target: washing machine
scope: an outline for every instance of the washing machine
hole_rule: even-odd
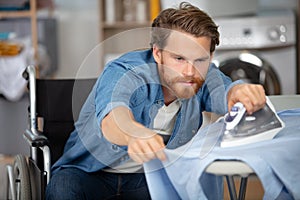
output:
[[[236,17],[216,18],[215,21],[219,27],[220,35],[220,45],[217,47],[212,61],[227,75],[233,80],[241,79],[247,82],[252,83],[263,84],[267,95],[292,94],[296,94],[297,90],[296,86],[297,82],[296,33],[296,23],[295,12],[288,10],[275,11],[261,11],[254,15]]]

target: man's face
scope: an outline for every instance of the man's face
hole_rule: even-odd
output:
[[[160,77],[163,88],[165,99],[173,100],[177,98],[183,98],[185,99],[190,98],[197,93],[200,88],[203,84],[206,76],[211,58],[210,51],[211,39],[207,37],[195,37],[189,34],[184,33],[176,31],[173,31],[168,38],[167,43],[163,50],[154,45],[153,52],[154,57],[157,63]]]

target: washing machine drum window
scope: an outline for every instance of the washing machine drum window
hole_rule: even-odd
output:
[[[254,63],[250,60],[248,61],[243,59],[242,60],[240,56],[239,57],[229,58],[223,61],[219,61],[219,69],[226,75],[230,77],[233,81],[238,80],[242,80],[248,83],[252,83],[264,85],[263,86],[267,95],[277,95],[281,93],[280,83],[278,77],[275,72],[272,68],[267,62],[260,59],[260,60],[259,64],[255,63]]]

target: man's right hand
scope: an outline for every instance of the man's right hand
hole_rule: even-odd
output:
[[[132,113],[128,108],[124,107],[117,107],[112,110],[102,121],[101,126],[102,131],[105,138],[112,143],[123,146],[128,146],[128,153],[131,158],[135,161],[139,163],[143,163],[153,159],[157,158],[161,160],[166,160],[166,156],[164,152],[165,146],[162,137],[155,132],[139,123],[135,121],[134,117]]]
[[[165,149],[165,145],[164,144],[163,139],[160,135],[156,134],[155,134],[147,138],[133,137],[129,137],[128,142],[128,153],[131,158],[136,162],[141,164],[145,162],[147,162],[153,159],[157,158],[162,161],[166,160],[166,156],[163,150]]]

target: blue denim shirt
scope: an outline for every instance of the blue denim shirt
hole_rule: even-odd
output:
[[[136,121],[149,128],[153,128],[153,122],[159,108],[164,105],[164,101],[162,89],[159,78],[157,66],[150,50],[136,51],[128,53],[113,61],[108,63],[101,75],[96,82],[81,111],[78,120],[75,124],[75,129],[71,134],[65,146],[64,154],[53,166],[53,172],[62,167],[76,167],[88,172],[94,172],[108,166],[112,167],[120,164],[129,159],[126,146],[120,146],[110,143],[103,135],[100,124],[103,118],[114,108],[120,106],[124,106],[131,110]],[[172,134],[166,148],[172,149],[181,146],[189,141],[196,133],[202,123],[202,111],[215,112],[213,113],[224,114],[227,110],[227,103],[226,98],[227,92],[233,85],[239,82],[232,83],[231,80],[218,70],[217,67],[211,64],[205,82],[196,95],[189,99],[182,99],[182,105],[176,120]]]

